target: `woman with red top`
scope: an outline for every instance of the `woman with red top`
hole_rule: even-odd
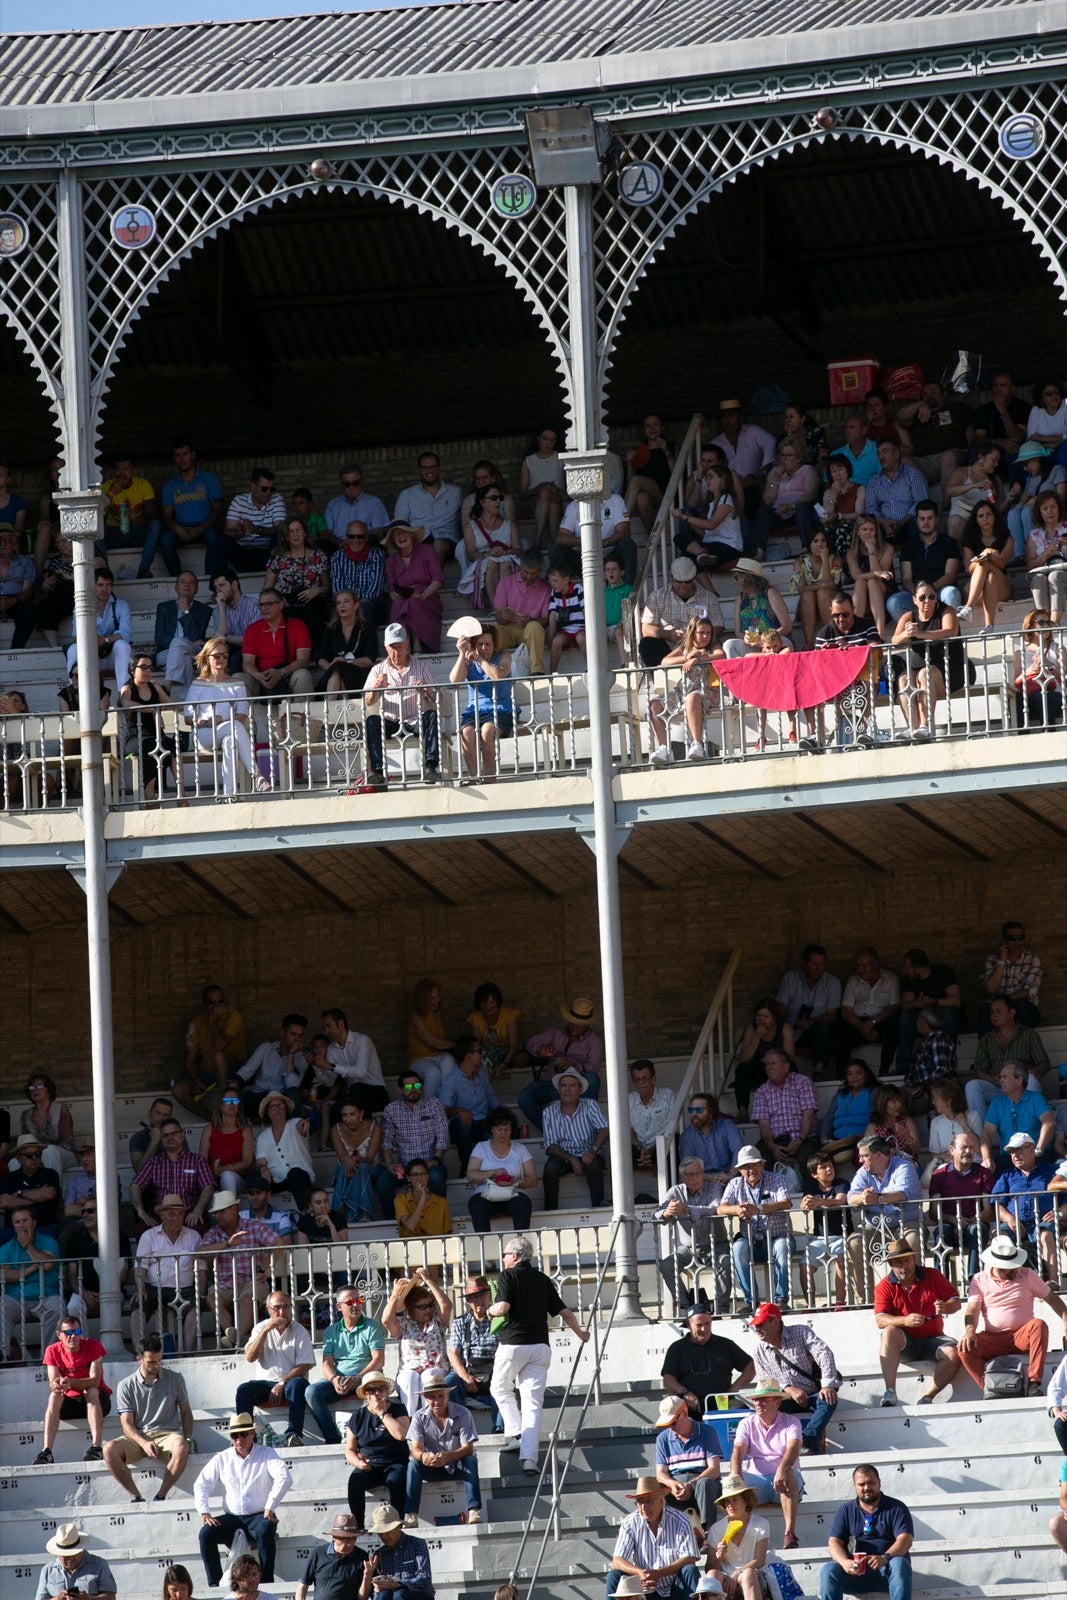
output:
[[[830,457],[828,464],[828,486],[822,496],[821,504],[825,515],[825,524],[832,548],[843,559],[847,557],[858,518],[865,508],[865,486],[854,483],[852,463],[847,453],[840,453]]]
[[[426,539],[425,529],[402,521],[395,521],[389,525],[384,540],[386,553],[385,582],[391,603],[390,620],[407,626],[414,642],[428,653],[437,653],[441,647],[442,607],[440,592],[444,581],[442,569],[432,541]]]
[[[233,1088],[227,1086],[202,1134],[199,1152],[211,1168],[217,1187],[235,1193],[243,1192],[246,1178],[252,1166],[254,1153],[253,1132],[242,1110],[240,1094]]]

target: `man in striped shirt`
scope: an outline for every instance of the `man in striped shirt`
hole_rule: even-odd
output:
[[[424,659],[412,656],[408,631],[402,623],[390,623],[385,630],[386,659],[377,663],[369,672],[364,692],[369,783],[376,787],[385,787],[383,737],[391,738],[402,730],[407,736],[418,733],[422,747],[425,782],[437,782],[439,763],[439,724],[432,670]],[[381,713],[376,710],[380,699]]]
[[[598,1207],[603,1204],[605,1163],[601,1151],[608,1138],[608,1124],[598,1104],[593,1100],[582,1098],[588,1086],[586,1080],[577,1069],[566,1065],[554,1078],[560,1101],[545,1108],[543,1123],[545,1154],[543,1178],[545,1211],[558,1209],[560,1176],[569,1171],[587,1179],[591,1206]]]
[[[640,1476],[633,1492],[625,1497],[636,1502],[636,1510],[625,1518],[620,1527],[606,1584],[607,1600],[611,1600],[622,1576],[628,1574],[638,1578],[645,1587],[646,1596],[654,1592],[665,1600],[687,1600],[695,1591],[699,1578],[697,1564],[698,1548],[691,1521],[685,1513],[665,1505],[666,1488],[653,1476]]]

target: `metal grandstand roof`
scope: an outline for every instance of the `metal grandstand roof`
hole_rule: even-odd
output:
[[[369,86],[407,80],[407,89],[393,103],[457,98],[457,93],[480,99],[511,92],[562,94],[605,84],[794,62],[896,47],[957,45],[980,39],[1047,31],[1067,21],[1067,0],[1021,3],[1017,0],[797,0],[788,8],[769,7],[764,0],[740,0],[719,7],[700,0],[463,0],[459,3],[277,19],[76,32],[10,35],[0,43],[0,103],[7,133],[159,122],[146,103],[178,101],[195,116],[196,101],[208,101],[219,121],[257,114],[265,95],[313,89],[316,109],[389,103]],[[19,113],[45,107],[96,108],[95,116],[53,118]],[[129,116],[103,116],[103,108],[129,103]],[[273,103],[284,115],[293,102]]]

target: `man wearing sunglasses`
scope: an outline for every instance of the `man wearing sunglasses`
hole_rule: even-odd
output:
[[[425,1094],[423,1081],[418,1071],[410,1068],[399,1075],[400,1099],[389,1102],[383,1113],[382,1159],[381,1176],[377,1183],[378,1194],[387,1216],[392,1215],[395,1197],[404,1180],[397,1172],[413,1160],[425,1160],[429,1173],[430,1192],[445,1197],[447,1189],[447,1174],[443,1159],[449,1144],[449,1132],[446,1111],[439,1098]]]
[[[335,551],[344,543],[348,526],[354,521],[361,522],[372,535],[386,529],[389,519],[384,503],[378,497],[366,491],[363,469],[356,462],[340,468],[341,492],[328,502],[323,513],[329,533],[319,536],[319,547]]]
[[[1028,948],[1024,925],[1016,920],[1010,920],[1002,925],[999,952],[987,956],[982,974],[982,985],[988,997],[1004,996],[1013,1003],[1017,1021],[1025,1027],[1036,1028],[1040,1026],[1039,998],[1042,975],[1041,959]],[[978,1027],[979,1039],[991,1030],[990,1009],[991,1002],[988,998],[980,1008]]]
[[[111,1410],[111,1392],[103,1378],[104,1347],[97,1340],[85,1337],[80,1318],[68,1315],[60,1319],[57,1341],[44,1350],[43,1363],[48,1378],[49,1392],[44,1418],[43,1447],[33,1460],[33,1465],[51,1465],[54,1459],[52,1449],[60,1421],[88,1419],[92,1442],[83,1454],[84,1461],[101,1461],[103,1419]]]

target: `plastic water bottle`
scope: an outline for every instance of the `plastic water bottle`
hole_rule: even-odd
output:
[[[119,509],[119,522],[120,532],[124,535],[130,534],[131,522],[129,506],[127,502],[121,502]]]

